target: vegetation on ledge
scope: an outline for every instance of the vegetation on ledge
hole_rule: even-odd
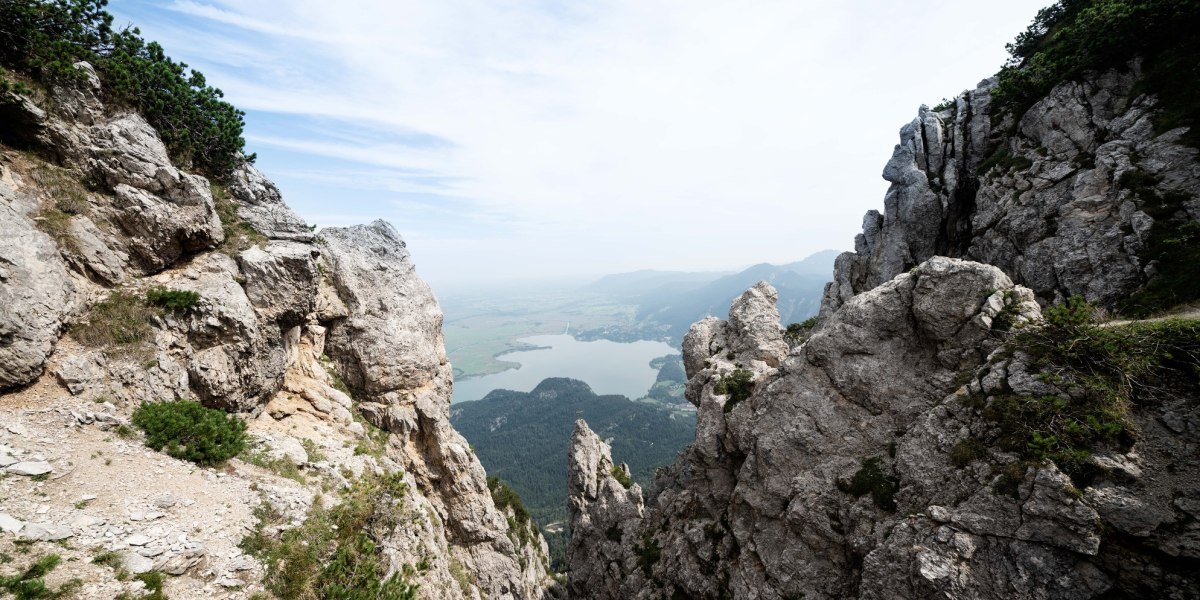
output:
[[[223,178],[245,161],[254,161],[254,155],[244,156],[244,113],[223,100],[222,91],[208,85],[202,74],[168,58],[160,44],[143,40],[137,28],[112,29],[113,17],[105,9],[108,0],[7,0],[0,5],[0,65],[33,80],[52,85],[80,84],[87,76],[74,65],[81,60],[93,64],[103,82],[109,105],[126,105],[139,111],[158,131],[174,159],[182,165],[190,165],[210,175]],[[0,91],[22,91],[22,86],[0,75]]]
[[[245,450],[246,438],[246,423],[240,419],[217,409],[210,409],[195,401],[178,400],[176,401],[143,403],[132,414],[132,423],[146,434],[146,445],[157,451],[163,451],[175,458],[191,461],[203,466],[221,464]]]
[[[407,581],[414,573],[427,569],[428,565],[407,566],[399,572],[387,574],[388,566],[380,544],[397,528],[410,520],[404,501],[407,492],[402,473],[364,476],[343,492],[340,503],[327,509],[317,497],[304,522],[283,532],[277,540],[267,532],[284,521],[266,499],[256,510],[258,522],[254,531],[240,542],[241,549],[263,562],[267,570],[264,582],[269,592],[284,600],[319,598],[409,600],[416,598],[417,586]]]
[[[1086,484],[1096,473],[1089,457],[1099,449],[1126,450],[1139,434],[1129,414],[1134,405],[1149,405],[1173,398],[1195,396],[1200,390],[1200,319],[1171,319],[1124,323],[1098,323],[1095,308],[1076,296],[1063,304],[1046,308],[1044,326],[1024,329],[1014,338],[1014,346],[1033,356],[1039,379],[1067,392],[1059,395],[1025,396],[1011,393],[995,396],[982,409],[982,415],[999,426],[995,445],[1018,455],[1026,464],[1051,459],[1078,484]],[[951,458],[958,464],[978,456],[977,448],[963,447]]]
[[[1012,57],[999,73],[999,85],[992,97],[1003,106],[1013,110],[1017,117],[1061,82],[1080,78],[1085,72],[1126,67],[1132,56],[1141,58],[1143,75],[1138,91],[1156,95],[1162,106],[1155,125],[1162,131],[1182,126],[1191,127],[1187,139],[1191,145],[1200,147],[1200,71],[1200,35],[1200,0],[1061,0],[1040,11],[1029,28],[1006,47]]]

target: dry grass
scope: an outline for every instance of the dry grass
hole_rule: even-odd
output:
[[[237,215],[238,203],[230,195],[226,188],[217,184],[210,184],[210,189],[225,236],[221,249],[233,256],[255,245],[264,244],[268,241],[267,237]]]
[[[126,291],[116,291],[104,300],[93,305],[85,319],[72,328],[71,333],[72,337],[85,346],[104,349],[106,353],[129,354],[146,352],[154,337],[154,330],[151,324],[151,319],[159,314],[159,309],[149,306],[142,297]]]

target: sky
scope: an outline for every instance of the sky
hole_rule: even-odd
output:
[[[117,25],[132,24],[225,92],[227,100],[246,111],[246,140],[260,168],[281,187],[285,199],[309,224],[343,226],[385,218],[403,234],[421,275],[436,289],[586,277],[643,269],[728,271],[761,262],[791,262],[826,248],[850,250],[866,210],[881,209],[886,185],[880,175],[904,125],[922,104],[935,105],[995,73],[1006,58],[1004,47],[1049,0],[849,0],[834,2],[759,0],[529,0],[110,0]]]

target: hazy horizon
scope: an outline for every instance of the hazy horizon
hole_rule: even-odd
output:
[[[886,184],[879,176],[903,126],[922,104],[935,105],[996,72],[1007,57],[1003,46],[1027,25],[1046,0],[1008,2],[854,2],[833,4],[610,1],[584,4],[457,2],[363,2],[191,0],[112,0],[118,26],[130,22],[174,57],[201,71],[232,103],[247,111],[247,146],[302,218],[325,227],[387,219],[406,237],[420,273],[437,290],[504,282],[588,278],[636,270],[733,271],[758,263],[787,263],[825,249],[850,250],[866,209],[882,209]]]

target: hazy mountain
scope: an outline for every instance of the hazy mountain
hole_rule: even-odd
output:
[[[591,291],[619,297],[634,297],[644,294],[647,290],[668,287],[675,287],[681,289],[692,289],[732,273],[731,271],[692,272],[648,270],[640,270],[632,272],[607,275],[584,287],[585,291]]]
[[[724,314],[734,298],[759,281],[770,282],[779,292],[778,306],[783,324],[803,320],[818,313],[825,283],[830,280],[838,250],[824,250],[796,262],[779,265],[764,263],[752,266],[736,273],[643,271],[608,276],[588,286],[589,290],[625,297],[638,304],[637,319],[641,322],[653,322],[667,326],[668,334],[676,341],[680,340],[692,323],[706,316]]]

